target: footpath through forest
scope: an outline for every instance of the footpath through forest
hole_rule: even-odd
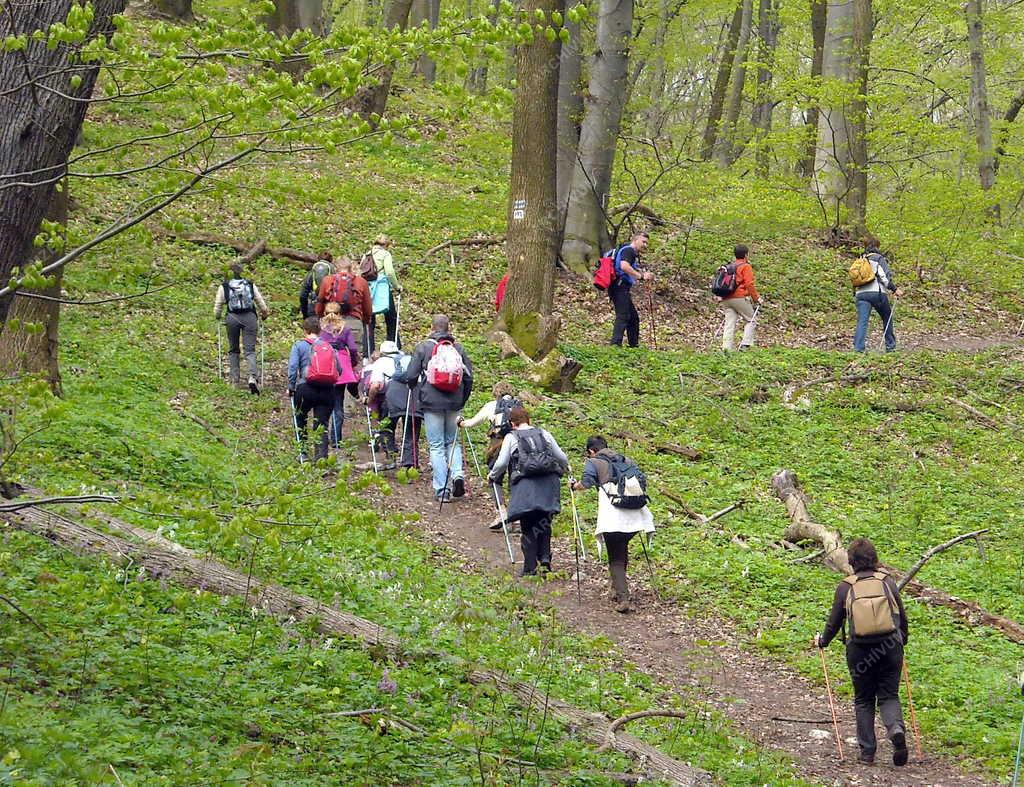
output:
[[[925,739],[923,757],[917,757],[911,740],[911,763],[899,770],[892,765],[888,743],[881,743],[876,766],[857,764],[852,707],[845,698],[839,704],[841,730],[845,741],[846,761],[838,760],[826,693],[786,666],[738,647],[731,625],[721,619],[689,617],[677,604],[654,593],[641,555],[634,555],[629,577],[634,592],[635,612],[625,615],[616,613],[608,598],[607,568],[591,552],[581,565],[582,605],[577,599],[574,553],[571,538],[553,538],[554,572],[541,580],[525,581],[536,604],[554,610],[560,625],[612,641],[623,658],[681,696],[686,704],[701,703],[729,718],[744,736],[795,760],[800,776],[820,784],[881,787],[945,787],[956,785],[979,787],[996,783],[964,772],[957,764],[933,752]],[[454,552],[469,571],[494,573],[511,582],[524,582],[513,576],[502,534],[487,530],[495,511],[480,482],[467,472],[468,497],[446,504],[440,512],[430,492],[428,471],[413,485],[394,484],[394,494],[380,500],[387,510],[397,513],[417,511],[421,519],[411,526],[440,550]],[[518,562],[522,562],[517,537],[512,537]]]

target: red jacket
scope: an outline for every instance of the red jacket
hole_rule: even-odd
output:
[[[355,274],[330,274],[322,280],[318,293],[318,298],[315,310],[317,316],[322,316],[324,312],[324,306],[331,298],[331,293],[336,279],[346,277],[350,279],[347,286],[353,288],[349,299],[350,307],[349,314],[341,316],[356,318],[368,325],[372,319],[373,313],[371,297],[368,284],[363,277]],[[345,282],[339,282],[339,297],[344,294],[346,286]]]
[[[504,299],[506,289],[510,274],[506,273],[500,281],[497,288],[495,298],[495,307],[496,311],[500,311],[501,305]]]
[[[749,296],[754,301],[760,300],[756,289],[754,272],[750,263],[745,260],[737,260],[735,264],[737,265],[737,287],[733,294],[725,299],[745,298]]]

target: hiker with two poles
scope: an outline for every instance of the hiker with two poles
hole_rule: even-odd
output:
[[[368,368],[367,402],[378,409],[381,436],[385,452],[389,458],[397,457],[397,466],[401,468],[418,468],[418,446],[423,418],[422,407],[419,403],[419,390],[411,389],[403,380],[412,358],[401,352],[397,344],[391,340],[381,343],[380,354]],[[401,448],[398,448],[398,423],[402,422]]]
[[[377,315],[382,315],[385,324],[386,340],[402,346],[398,335],[398,325],[402,288],[395,269],[393,256],[390,250],[393,244],[388,235],[380,234],[376,238],[370,250],[365,253],[360,264],[360,275],[368,282],[372,304],[372,314],[368,326],[367,353],[372,354],[376,347],[376,337]]]
[[[460,418],[459,425],[466,430],[484,422],[488,424],[488,444],[484,454],[488,470],[492,469],[502,447],[505,436],[512,431],[511,412],[514,407],[523,407],[522,402],[516,397],[514,387],[506,382],[497,382],[492,389],[493,399],[482,406],[474,416],[468,419]],[[502,485],[492,484],[492,490],[497,510],[496,517],[488,526],[491,531],[498,532],[505,526],[510,526],[514,519],[507,519],[502,513],[505,503]]]
[[[627,576],[630,542],[637,533],[652,535],[655,530],[652,513],[647,505],[646,478],[635,462],[610,449],[604,437],[595,434],[586,441],[586,461],[581,479],[572,482],[572,488],[580,491],[593,488],[598,489],[598,511],[595,535],[604,542],[607,553],[613,600],[617,612],[628,613],[632,608]],[[642,543],[645,555],[647,546]]]
[[[258,394],[263,377],[257,365],[256,346],[260,328],[260,320],[266,320],[270,311],[256,284],[244,276],[243,266],[237,262],[229,267],[230,274],[217,289],[214,302],[214,317],[218,322],[224,312],[224,323],[228,339],[229,383],[237,388],[240,384],[240,344],[244,347],[248,376],[247,385],[251,393]],[[218,325],[218,350],[220,346],[220,334]]]
[[[893,747],[892,758],[895,766],[904,766],[908,759],[906,732],[899,696],[901,675],[905,675],[904,651],[909,635],[907,616],[897,585],[891,576],[880,568],[876,548],[869,539],[856,538],[848,545],[848,557],[853,573],[840,582],[836,589],[831,609],[823,632],[814,638],[813,644],[821,651],[842,631],[846,647],[846,659],[853,685],[859,761],[865,764],[874,764],[877,748],[875,729],[876,708]],[[842,757],[842,746],[829,683],[827,665],[822,652],[822,662],[836,729],[837,746]]]
[[[432,472],[432,485],[435,497],[442,505],[453,498],[465,496],[465,477],[458,431],[461,412],[472,391],[473,383],[473,371],[471,361],[452,333],[449,318],[443,314],[437,314],[432,318],[431,334],[416,346],[406,370],[397,374],[392,378],[408,385],[421,411],[429,449]]]
[[[865,252],[853,262],[850,268],[850,280],[853,287],[857,314],[857,322],[853,340],[853,347],[856,352],[864,352],[871,312],[876,310],[883,324],[884,347],[887,353],[896,349],[896,339],[893,324],[894,306],[890,303],[888,292],[897,298],[903,293],[896,285],[887,260],[879,251],[879,240],[869,236],[865,241]]]
[[[629,347],[639,347],[640,317],[632,298],[632,288],[639,281],[653,280],[653,273],[642,268],[641,255],[647,248],[649,237],[646,232],[635,233],[630,242],[610,251],[600,259],[593,280],[595,287],[606,291],[614,309],[615,317],[610,344],[621,347],[624,336]]]

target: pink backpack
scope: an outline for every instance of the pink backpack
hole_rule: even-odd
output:
[[[441,391],[451,393],[458,391],[462,383],[464,366],[461,355],[450,339],[443,339],[436,342],[436,343],[426,368],[426,381]]]
[[[305,378],[307,383],[319,385],[335,385],[339,383],[344,368],[339,363],[339,354],[330,344],[318,338],[313,340],[307,339],[311,346],[311,355]],[[349,363],[349,374],[351,374],[351,363]]]

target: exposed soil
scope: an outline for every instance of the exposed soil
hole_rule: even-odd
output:
[[[581,571],[582,605],[577,600],[572,542],[563,538],[552,544],[556,571],[542,581],[526,580],[538,603],[555,608],[563,625],[593,635],[600,635],[614,642],[624,658],[666,686],[690,698],[697,696],[728,717],[745,736],[794,760],[803,778],[823,784],[914,787],[995,784],[965,772],[955,763],[930,750],[925,740],[923,757],[916,756],[912,742],[910,764],[897,770],[891,763],[891,749],[881,736],[876,766],[857,764],[852,708],[844,701],[838,707],[846,757],[842,763],[837,756],[826,693],[789,668],[736,646],[729,625],[720,620],[689,618],[675,603],[656,597],[648,581],[642,553],[634,554],[630,570],[636,612],[626,615],[615,613],[608,597],[606,568],[590,553]],[[517,581],[511,573],[504,538],[485,527],[495,514],[493,506],[471,479],[469,496],[445,505],[441,513],[432,498],[428,472],[413,486],[394,485],[394,494],[381,500],[392,511],[418,511],[421,517],[416,526],[427,539],[442,550],[455,550],[470,570],[492,572],[509,581]],[[820,723],[773,722],[772,717],[816,721]],[[522,561],[516,537],[512,540],[518,564]]]

